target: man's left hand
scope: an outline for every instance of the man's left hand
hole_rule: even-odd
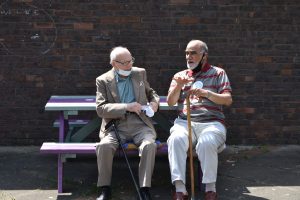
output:
[[[158,104],[155,102],[150,102],[150,104],[149,102],[150,106],[154,112],[157,112],[158,108]]]
[[[193,89],[190,90],[190,95],[193,95],[199,98],[207,97],[208,93],[208,90],[197,88]]]

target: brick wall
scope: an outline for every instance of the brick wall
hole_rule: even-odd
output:
[[[300,4],[299,0],[221,0],[169,0],[131,1],[67,0],[63,1],[53,0],[38,1],[32,0],[20,0],[8,1],[2,0],[0,11],[0,145],[23,145],[40,144],[44,141],[57,140],[57,130],[51,127],[57,113],[45,112],[44,107],[47,100],[51,95],[95,95],[95,78],[109,69],[109,50],[116,45],[122,45],[128,47],[136,59],[136,65],[147,69],[149,82],[160,95],[166,95],[172,74],[185,67],[185,59],[184,50],[188,41],[192,39],[200,39],[208,43],[210,63],[224,67],[232,83],[234,104],[225,110],[228,124],[228,144],[300,144],[300,89],[300,65],[300,16],[299,12]]]

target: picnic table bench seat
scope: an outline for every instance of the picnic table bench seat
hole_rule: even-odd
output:
[[[96,147],[97,143],[64,143],[48,142],[44,142],[40,148],[40,152],[46,154],[57,154],[58,156],[57,168],[58,172],[58,193],[62,193],[63,191],[63,167],[64,163],[66,160],[65,155],[73,154],[73,158],[77,154],[96,154]],[[126,152],[126,154],[131,155],[138,155],[138,147],[132,143],[124,143],[123,146]],[[167,153],[167,145],[166,143],[162,143],[158,140],[156,141],[157,147],[157,154],[160,155],[164,154],[165,156]],[[116,156],[122,156],[123,154],[120,149],[116,152]]]
[[[57,154],[58,156],[58,161],[57,165],[58,175],[57,182],[58,180],[58,193],[62,193],[63,191],[63,165],[66,160],[66,155],[73,155],[73,156],[77,154],[96,154],[96,147],[97,143],[64,143],[48,142],[44,142],[40,148],[40,152],[44,154]],[[138,155],[138,147],[132,143],[129,143],[131,142],[123,144],[123,146],[127,155]],[[165,142],[161,142],[158,140],[156,140],[157,148],[157,155],[167,155],[168,151],[167,143]],[[202,180],[202,172],[201,168],[200,163],[201,162],[197,161],[198,165],[198,182],[200,187]],[[118,149],[117,153],[116,151],[116,156],[123,156],[121,149]],[[196,156],[195,152],[193,156]]]

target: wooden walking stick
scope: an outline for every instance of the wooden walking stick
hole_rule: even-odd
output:
[[[187,108],[187,114],[188,130],[189,148],[189,159],[190,171],[191,189],[191,200],[194,200],[195,195],[194,182],[194,175],[193,158],[193,154],[192,137],[191,119],[190,110],[190,95],[188,94],[186,98]]]

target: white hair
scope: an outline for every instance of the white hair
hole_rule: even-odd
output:
[[[118,55],[122,54],[122,53],[126,52],[130,53],[128,49],[126,47],[118,46],[119,47],[114,47],[111,52],[110,55],[110,63],[111,65],[113,60],[114,61]]]

